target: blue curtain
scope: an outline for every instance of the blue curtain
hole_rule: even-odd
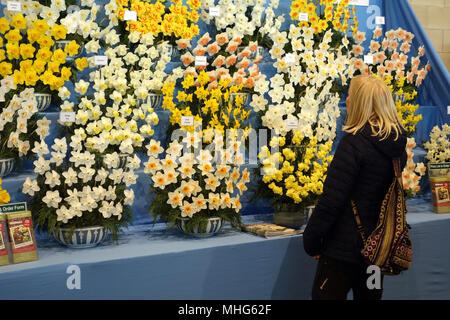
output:
[[[450,76],[448,71],[426,33],[420,22],[414,12],[408,0],[386,0],[384,4],[386,20],[386,30],[393,29],[400,27],[415,34],[413,41],[413,48],[417,48],[423,45],[426,51],[426,57],[430,62],[431,66],[431,70],[419,90],[418,95],[418,103],[422,106],[436,106],[440,117],[435,125],[442,125],[442,123],[450,123],[450,117],[447,113],[447,106],[450,105]]]

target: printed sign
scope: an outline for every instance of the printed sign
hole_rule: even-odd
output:
[[[296,119],[287,119],[286,122],[286,128],[289,130],[297,130],[298,128],[298,120]]]
[[[209,14],[212,16],[219,17],[220,15],[220,7],[210,7],[209,10]]]
[[[385,23],[385,17],[383,16],[379,16],[375,17],[375,24],[378,25],[384,25]]]
[[[369,64],[373,64],[373,56],[369,55],[365,55],[364,58],[364,63]]]
[[[0,205],[0,213],[9,213],[18,212],[27,211],[27,203],[25,202],[22,202],[18,203],[11,203],[3,205]]]
[[[193,126],[194,124],[194,117],[192,116],[182,116],[181,119],[181,126]]]
[[[295,58],[296,58],[295,54],[289,53],[287,54],[286,54],[285,58],[285,62],[288,63],[295,63]]]
[[[135,11],[126,10],[124,13],[124,20],[127,21],[137,21],[137,12]]]
[[[7,10],[10,11],[20,12],[21,10],[21,3],[19,2],[12,1],[8,1],[7,4]]]
[[[59,118],[60,122],[65,123],[72,123],[76,121],[76,119],[75,112],[60,112],[60,116]]]
[[[298,20],[301,21],[307,21],[309,20],[309,16],[308,13],[299,12],[298,16]]]
[[[207,64],[207,57],[205,56],[195,56],[195,66],[206,66]]]
[[[94,56],[94,64],[97,65],[107,65],[108,63],[108,57],[104,55],[98,55]]]

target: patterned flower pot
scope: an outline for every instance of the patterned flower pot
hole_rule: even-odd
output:
[[[52,94],[44,93],[35,93],[34,95],[36,99],[37,103],[37,107],[39,112],[42,112],[46,110],[50,105],[52,96],[50,95]]]
[[[216,217],[208,218],[207,224],[205,232],[199,232],[198,228],[194,228],[193,232],[187,231],[186,226],[187,220],[188,222],[190,218],[184,217],[185,218],[181,217],[177,219],[177,228],[182,232],[189,235],[196,237],[203,238],[212,236],[218,233],[222,228],[224,224],[224,219],[219,217]]]
[[[155,109],[156,108],[160,106],[162,101],[163,95],[160,93],[149,93],[147,98],[147,102],[150,104],[151,108]]]
[[[301,211],[289,212],[278,212],[273,215],[273,219],[275,224],[282,226],[291,228],[304,230],[311,215],[313,211],[315,206],[308,206]]]
[[[13,158],[7,158],[5,159],[0,159],[0,178],[6,177],[8,175],[13,171],[15,164],[15,159]]]
[[[65,47],[73,40],[56,40],[55,43],[54,47],[56,51],[56,49],[60,49],[64,51]],[[83,50],[83,48],[81,45],[80,47],[77,54],[73,56],[67,56],[66,61],[72,61],[78,57],[80,57],[79,56]]]
[[[61,244],[66,246],[70,248],[89,248],[94,247],[101,243],[106,239],[109,234],[108,230],[104,227],[100,226],[92,226],[94,227],[76,228],[71,238],[70,236],[70,229],[62,228],[58,231],[60,232],[54,234],[55,239]]]

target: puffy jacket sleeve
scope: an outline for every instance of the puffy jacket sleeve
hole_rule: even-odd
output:
[[[303,242],[306,253],[312,256],[318,255],[322,252],[326,236],[339,216],[343,213],[345,207],[348,203],[360,170],[360,157],[355,146],[355,137],[349,134],[345,134],[341,140],[337,148],[333,159],[330,165],[324,185],[323,191],[313,213],[303,234]]]

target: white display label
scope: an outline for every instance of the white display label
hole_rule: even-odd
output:
[[[75,117],[75,112],[60,112],[59,117],[60,122],[65,123],[71,123],[75,122],[76,116]]]
[[[137,21],[137,13],[136,11],[132,11],[126,10],[124,13],[124,20],[127,21]]]
[[[99,55],[98,56],[94,56],[94,64],[97,65],[104,65],[104,66],[108,64],[108,57],[103,55],[104,56]]]
[[[288,63],[295,63],[295,58],[296,58],[295,54],[289,53],[287,54],[286,54],[285,58],[285,62]]]
[[[220,15],[220,7],[211,7],[210,6],[209,11],[210,16],[212,16],[219,17]]]
[[[195,56],[195,66],[206,66],[207,64],[207,57],[205,56]]]
[[[450,115],[450,106],[447,106],[447,114]]]
[[[7,4],[7,10],[9,11],[13,11],[20,12],[21,10],[21,3],[19,2],[12,1],[8,1]]]
[[[369,6],[369,0],[349,0],[349,5],[360,6]]]
[[[193,126],[194,124],[194,117],[192,116],[182,116],[181,119],[181,126]]]
[[[298,120],[296,119],[287,119],[286,122],[286,129],[291,130],[297,130],[298,126]]]
[[[378,25],[384,25],[385,23],[385,17],[383,16],[379,16],[375,17],[375,24]]]
[[[298,16],[299,17],[299,21],[307,21],[309,20],[309,16],[308,13],[304,13],[300,12]]]
[[[373,64],[373,56],[369,55],[365,55],[364,58],[364,63],[369,64]]]

